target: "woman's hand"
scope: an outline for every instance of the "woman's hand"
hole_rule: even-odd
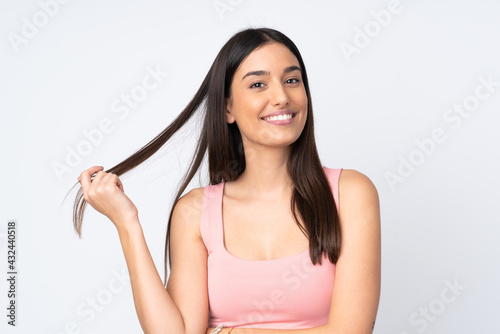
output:
[[[103,172],[103,167],[98,166],[94,166],[82,172],[78,178],[82,187],[84,199],[96,210],[109,218],[115,225],[117,229],[124,227],[123,225],[130,221],[138,216],[138,210],[131,200],[125,195],[122,183],[116,174]],[[95,173],[95,177],[91,178]]]

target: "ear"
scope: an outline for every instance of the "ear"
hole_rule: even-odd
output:
[[[231,98],[226,98],[226,122],[230,124],[234,123],[235,122],[235,118],[234,117],[232,113],[231,115],[232,103]]]

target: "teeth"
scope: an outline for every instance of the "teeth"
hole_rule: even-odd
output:
[[[280,114],[282,115],[278,115],[267,117],[264,119],[268,121],[284,120],[291,119],[293,115],[291,114]]]

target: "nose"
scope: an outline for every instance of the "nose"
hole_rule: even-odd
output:
[[[281,83],[275,83],[270,91],[271,95],[270,97],[270,101],[273,106],[280,106],[282,107],[288,105],[289,101],[287,93],[285,89]]]

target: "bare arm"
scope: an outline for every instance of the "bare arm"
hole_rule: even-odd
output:
[[[197,334],[205,332],[207,321],[203,316],[204,309],[198,309],[199,314],[195,318],[189,306],[197,310],[195,303],[204,306],[208,314],[208,302],[205,306],[205,297],[199,295],[193,299],[193,294],[182,291],[190,288],[185,284],[201,284],[188,278],[184,281],[175,278],[175,287],[167,292],[157,271],[146,243],[135,205],[128,198],[123,191],[123,185],[116,175],[100,171],[91,182],[90,175],[103,169],[98,167],[93,167],[83,172],[79,179],[82,185],[85,200],[97,210],[108,217],[116,226],[127,264],[129,272],[134,301],[139,320],[145,333],[192,333]],[[198,263],[202,263],[204,254],[206,262],[206,253],[200,252],[199,244],[187,244],[185,250],[177,245],[181,242],[189,243],[196,239],[183,226],[196,226],[196,207],[185,204],[189,201],[181,199],[176,206],[172,220],[172,240],[175,244],[175,252],[186,250],[186,257],[191,255],[199,259]],[[181,263],[176,265],[176,270],[171,272],[171,278],[180,276],[178,272],[185,272],[184,267]],[[178,255],[173,258],[178,259],[182,255]],[[190,221],[183,221],[190,218]]]
[[[307,329],[287,330],[240,328],[234,328],[230,334],[269,334],[273,333],[314,334],[372,334],[379,303],[381,278],[381,239],[379,201],[377,191],[373,184],[365,175],[353,170],[343,170],[339,183],[340,207],[339,213],[342,236],[341,252],[336,267],[334,285],[328,323],[322,326]],[[224,329],[221,333],[227,333],[230,329]],[[211,328],[205,332],[210,333]]]
[[[177,333],[185,333],[185,330],[182,315],[167,291],[166,290],[155,266],[149,251],[138,219],[134,219],[127,222],[128,227],[119,229],[119,236],[129,271],[132,290],[136,311],[142,328],[145,333],[166,333],[171,330]]]
[[[203,187],[192,190],[179,200],[173,212],[171,230],[171,270],[167,286],[167,290],[183,315],[185,326],[185,333],[194,334],[204,333],[207,327],[209,307],[207,281],[207,251],[201,236],[200,227],[201,212],[203,196]],[[177,333],[171,329],[168,333]]]

